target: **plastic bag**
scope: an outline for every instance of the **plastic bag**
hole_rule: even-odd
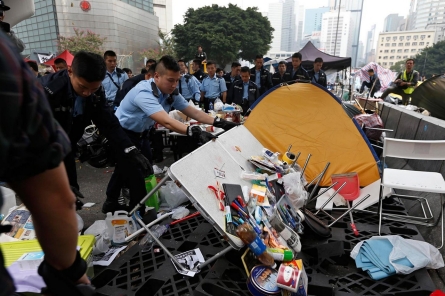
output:
[[[175,220],[181,219],[187,216],[190,212],[190,210],[184,207],[179,207],[173,210],[172,219]]]
[[[302,183],[301,178],[301,174],[299,171],[294,173],[290,173],[282,177],[282,179],[285,191],[295,209],[299,209],[299,208],[303,207],[307,199],[307,193]]]
[[[220,111],[222,110],[224,105],[222,101],[219,98],[215,100],[214,103],[214,111]]]
[[[396,235],[390,235],[386,236],[374,236],[369,239],[388,239],[393,246],[393,249],[389,256],[389,260],[395,269],[397,274],[407,274],[424,267],[435,269],[444,267],[444,260],[437,248],[428,243],[410,239],[405,239]],[[350,256],[355,260],[364,241],[360,241],[352,250]],[[408,267],[408,266],[395,263],[398,259],[406,258],[412,263],[413,267]]]
[[[159,189],[160,201],[160,208],[165,208],[170,209],[175,208],[184,203],[188,201],[188,199],[184,192],[172,181],[167,181],[165,186],[163,186]]]
[[[95,255],[107,252],[111,244],[110,237],[109,237],[107,225],[105,220],[97,220],[83,233],[86,235],[94,235],[95,237],[95,243],[93,249],[93,255]]]

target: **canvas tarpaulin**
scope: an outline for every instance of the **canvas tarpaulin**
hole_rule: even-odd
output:
[[[440,76],[433,77],[425,81],[417,87],[414,91],[411,96],[412,99],[411,104],[415,106],[424,108],[430,112],[432,116],[440,119],[445,120],[445,76]]]
[[[315,59],[319,57],[323,59],[323,65],[322,69],[326,71],[330,69],[341,70],[345,69],[351,66],[351,57],[340,57],[327,54],[319,50],[309,41],[299,52],[302,54],[302,64],[305,69],[313,69],[313,63]],[[285,60],[290,63],[293,59],[289,58]]]
[[[386,69],[377,64],[378,63],[371,62],[363,67],[359,70],[354,73],[359,77],[360,77],[361,82],[364,81],[368,81],[369,83],[369,75],[367,71],[371,69],[375,70],[374,71],[377,75],[381,83],[381,87],[380,91],[384,91],[385,89],[389,87],[390,83],[395,80],[397,74],[392,71],[388,69]]]
[[[314,179],[324,168],[327,162],[331,163],[327,173],[321,183],[323,187],[331,184],[330,176],[334,174],[352,172],[358,172],[361,186],[367,186],[380,178],[376,163],[378,160],[375,154],[360,128],[345,112],[340,101],[326,90],[313,84],[303,83],[295,83],[290,85],[279,86],[271,90],[258,99],[252,107],[252,112],[245,123],[246,128],[254,135],[263,146],[273,151],[284,153],[290,144],[294,145],[291,152],[301,152],[298,162],[302,167],[308,154],[313,154],[305,173],[308,180]]]

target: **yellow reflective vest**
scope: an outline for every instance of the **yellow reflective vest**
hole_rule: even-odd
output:
[[[402,76],[402,80],[406,82],[411,82],[414,76],[415,72],[415,70],[413,70],[412,74],[409,79],[409,81],[407,75],[406,70],[404,70]],[[412,94],[414,90],[414,86],[409,86],[405,89],[403,89],[404,93],[407,94]]]

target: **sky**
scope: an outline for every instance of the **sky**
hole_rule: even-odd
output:
[[[364,0],[364,4],[361,27],[360,39],[366,46],[366,36],[372,25],[376,23],[376,30],[377,34],[382,31],[384,20],[387,15],[394,13],[405,16],[409,13],[409,0]],[[278,0],[239,0],[235,1],[225,0],[219,0],[215,1],[209,0],[195,0],[191,1],[177,0],[172,0],[174,9],[173,10],[173,24],[183,23],[183,17],[188,8],[190,7],[195,9],[204,6],[208,6],[213,4],[217,4],[221,6],[226,6],[230,3],[236,4],[243,9],[254,6],[258,7],[260,12],[267,12],[269,8],[269,4],[278,2]],[[329,0],[312,0],[308,1],[304,0],[299,2],[304,4],[305,8],[317,8],[319,7],[328,6]]]

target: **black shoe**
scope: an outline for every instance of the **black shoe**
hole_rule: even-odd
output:
[[[106,213],[110,212],[112,213],[116,211],[125,211],[130,212],[131,210],[131,208],[125,205],[121,205],[117,202],[119,201],[113,201],[105,200],[102,207],[102,213],[106,214]]]

